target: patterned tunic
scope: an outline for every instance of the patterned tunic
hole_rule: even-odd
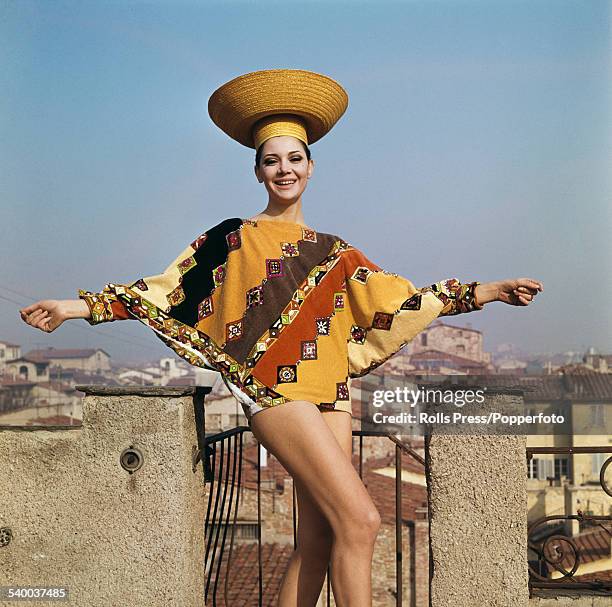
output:
[[[464,284],[453,278],[418,289],[406,278],[384,271],[343,239],[288,221],[227,219],[199,236],[160,274],[139,279],[127,285],[108,283],[100,294],[79,289],[79,297],[86,301],[91,311],[90,325],[134,317],[150,327],[156,335],[190,364],[219,371],[229,389],[241,403],[248,420],[259,410],[294,400],[307,400],[321,408],[351,412],[349,381],[378,367],[440,315],[451,315],[483,309],[475,300],[474,291],[479,282]]]

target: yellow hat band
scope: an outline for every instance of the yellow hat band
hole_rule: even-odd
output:
[[[253,128],[253,140],[256,150],[265,141],[272,137],[286,135],[295,137],[308,145],[308,140],[305,122],[297,116],[288,114],[279,114],[266,117],[256,123]]]

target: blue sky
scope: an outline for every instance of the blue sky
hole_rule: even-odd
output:
[[[252,175],[253,152],[228,138],[210,120],[205,107],[211,92],[229,79],[251,70],[285,67],[308,69],[335,77],[349,92],[349,110],[329,134],[311,147],[316,166],[303,201],[306,221],[321,231],[339,234],[384,268],[404,275],[419,287],[447,277],[482,281],[524,276],[542,280],[546,289],[528,309],[490,303],[485,311],[448,319],[484,331],[486,349],[510,342],[531,353],[582,350],[589,346],[611,352],[612,330],[610,271],[611,51],[610,2],[577,1],[277,2],[81,2],[5,1],[0,6],[0,191],[1,201],[0,338],[32,347],[102,347],[119,359],[136,359],[170,352],[143,325],[128,320],[92,328],[83,320],[68,322],[50,336],[22,324],[17,308],[42,298],[73,299],[78,288],[100,290],[106,282],[124,282],[159,272],[197,235],[228,216],[250,217],[266,207],[266,193]]]

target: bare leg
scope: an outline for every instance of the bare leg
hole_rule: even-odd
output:
[[[333,541],[331,552],[332,585],[337,607],[371,607],[371,563],[375,539],[380,525],[380,517],[367,491],[332,431],[315,405],[302,401],[294,401],[259,412],[252,418],[251,427],[256,438],[276,457],[299,484],[305,489],[332,529]],[[308,606],[297,597],[297,602],[279,603],[280,607]]]
[[[324,582],[333,543],[333,530],[305,487],[299,481],[294,481],[296,489],[298,516],[297,545],[289,562],[279,593],[278,604],[284,607],[310,607],[316,605]],[[325,411],[322,416],[350,462],[352,448],[352,430],[350,413],[339,411]]]

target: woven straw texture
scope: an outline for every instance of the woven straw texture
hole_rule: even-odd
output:
[[[279,69],[252,72],[237,77],[218,88],[211,96],[208,103],[209,114],[214,123],[229,136],[247,147],[255,148],[252,132],[254,124],[263,117],[279,114],[292,114],[302,117],[305,121],[309,143],[314,143],[326,134],[342,116],[348,105],[348,95],[341,85],[329,77],[306,70]]]

